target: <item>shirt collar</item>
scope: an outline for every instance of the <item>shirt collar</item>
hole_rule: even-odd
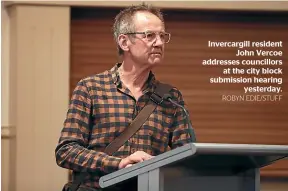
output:
[[[122,83],[121,82],[119,74],[119,70],[118,70],[121,65],[121,63],[117,63],[113,68],[111,68],[110,72],[111,72],[113,83],[117,86],[118,86]]]
[[[156,82],[155,76],[151,70],[148,77],[148,78],[143,88],[144,92],[153,92],[155,88]],[[111,68],[110,72],[111,72],[113,82],[117,87],[121,85],[121,81],[119,73],[119,70],[118,70],[122,63],[116,63],[116,65],[115,66]]]

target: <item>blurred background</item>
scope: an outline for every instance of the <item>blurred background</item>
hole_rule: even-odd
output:
[[[54,152],[66,114],[69,100],[72,91],[78,81],[85,76],[102,72],[114,66],[119,60],[111,30],[116,15],[123,7],[140,2],[102,1],[59,1],[55,2],[35,1],[11,1],[1,2],[2,18],[2,74],[1,83],[2,87],[1,154],[1,191],[13,191],[60,190],[68,179],[68,171],[57,166],[55,160]],[[288,102],[286,97],[288,88],[288,76],[284,71],[282,89],[283,100],[279,102],[225,102],[221,100],[222,94],[243,94],[243,84],[209,84],[209,78],[221,76],[224,67],[216,66],[202,66],[202,60],[215,58],[225,60],[236,59],[236,48],[208,48],[208,41],[282,41],[284,46],[274,50],[283,50],[284,56],[275,58],[283,61],[283,71],[288,70],[287,64],[288,22],[288,2],[253,2],[239,1],[231,2],[203,1],[163,2],[159,1],[150,3],[163,9],[167,32],[172,34],[170,43],[166,46],[165,57],[165,63],[154,71],[158,79],[174,85],[181,90],[190,112],[198,142],[225,143],[268,144],[288,145]],[[261,191],[283,191],[288,189],[288,160],[286,159],[261,169]],[[243,57],[240,59],[259,59],[259,57]]]

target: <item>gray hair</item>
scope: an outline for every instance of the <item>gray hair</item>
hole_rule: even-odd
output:
[[[144,3],[135,6],[133,5],[123,10],[115,17],[115,21],[113,27],[113,31],[114,39],[117,44],[118,53],[119,55],[123,55],[124,52],[118,44],[118,36],[121,34],[129,33],[131,32],[135,32],[134,17],[135,13],[142,11],[145,11],[153,14],[157,16],[163,23],[164,25],[164,20],[163,15],[160,10],[156,8],[151,6]]]

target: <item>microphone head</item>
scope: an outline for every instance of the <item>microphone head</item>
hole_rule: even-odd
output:
[[[169,94],[164,94],[163,97],[164,100],[167,100],[172,99],[172,96]]]

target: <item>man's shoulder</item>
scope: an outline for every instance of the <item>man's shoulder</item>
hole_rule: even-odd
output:
[[[173,98],[177,100],[177,99],[182,98],[182,94],[181,91],[177,88],[178,87],[170,83],[160,81],[156,80],[156,84],[162,84],[166,85],[165,84],[169,85],[170,89],[170,91],[166,93],[169,93],[172,97]]]
[[[88,88],[90,87],[101,86],[108,83],[112,82],[111,76],[108,70],[105,71],[100,73],[99,73],[87,76],[83,78],[78,82],[81,83],[85,84]]]

